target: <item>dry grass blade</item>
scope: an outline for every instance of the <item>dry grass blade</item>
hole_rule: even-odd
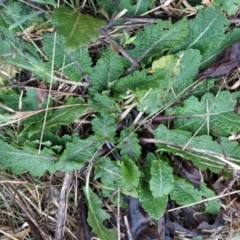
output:
[[[65,174],[64,182],[63,183],[62,188],[59,199],[59,205],[57,214],[57,218],[55,234],[55,238],[59,240],[62,240],[64,236],[65,225],[66,219],[66,215],[68,203],[68,196],[70,189],[73,177],[73,172],[69,172]]]

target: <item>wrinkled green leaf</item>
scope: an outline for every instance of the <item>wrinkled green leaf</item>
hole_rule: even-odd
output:
[[[48,149],[43,149],[39,155],[37,149],[30,148],[18,149],[0,140],[0,150],[1,154],[0,159],[0,167],[4,169],[9,169],[15,174],[21,174],[27,171],[34,176],[41,176],[47,171],[52,168],[53,165],[57,159],[58,158],[54,157],[54,152]]]
[[[120,148],[122,157],[123,156],[126,156],[131,159],[131,160],[136,161],[140,158],[141,151],[141,147],[139,144],[139,142],[137,134],[132,131],[135,130],[131,127],[129,128],[125,128],[125,129],[121,131],[121,134],[119,139],[119,143],[118,147]]]
[[[71,51],[77,50],[80,46],[87,46],[90,42],[98,37],[98,29],[104,25],[106,22],[100,19],[96,19],[88,15],[84,15],[80,13],[75,10],[70,10],[65,7],[59,7],[53,11],[52,20],[53,25],[57,26],[57,31],[66,39],[65,48]]]
[[[115,114],[113,115],[117,114],[120,109],[119,109],[117,104],[115,103],[114,99],[109,97],[109,96],[102,94],[96,93],[93,98],[94,99],[89,99],[89,107],[94,109],[96,111],[102,114],[102,115]]]
[[[219,8],[210,7],[200,11],[194,19],[189,21],[189,34],[186,40],[180,47],[176,46],[174,52],[191,48],[200,50],[202,55],[201,68],[205,68],[206,67],[215,60],[219,53],[229,46],[235,42],[240,40],[240,29],[234,29],[234,31],[231,31],[226,34],[226,30],[230,24],[225,15],[221,12]]]
[[[163,51],[169,50],[183,43],[188,34],[189,29],[188,28],[188,24],[187,19],[181,19],[183,20],[176,22],[178,23],[173,24],[169,21],[156,20],[157,24],[148,25],[144,27],[144,31],[137,31],[136,38],[134,42],[135,48],[129,52],[135,59],[141,58],[143,54],[147,53],[145,57],[142,60],[143,63],[148,63],[151,58],[162,55]]]
[[[183,179],[181,179],[175,181],[174,186],[170,194],[171,199],[176,201],[179,205],[186,205],[194,203],[202,200],[201,192],[194,188],[192,184]]]
[[[112,88],[114,92],[121,92],[125,93],[128,90],[137,90],[137,89],[141,90],[145,90],[151,88],[155,88],[159,87],[160,83],[161,83],[161,79],[164,79],[164,76],[165,72],[161,71],[157,71],[157,72],[151,75],[147,75],[147,70],[143,69],[145,70],[139,71],[134,71],[133,74],[127,76],[114,83]]]
[[[204,94],[200,100],[196,97],[192,96],[185,100],[182,106],[173,108],[169,108],[166,112],[167,115],[182,116],[187,117],[175,120],[174,123],[175,128],[183,130],[191,131],[193,133],[197,133],[197,135],[205,135],[210,133],[214,136],[229,136],[233,132],[237,133],[240,129],[240,113],[235,113],[234,110],[238,100],[237,100],[240,96],[239,92],[230,93],[227,91],[223,91],[216,95],[216,96],[211,93]]]
[[[221,144],[217,141],[214,141],[211,136],[204,135],[200,136],[193,136],[190,132],[179,130],[169,130],[163,125],[159,125],[159,127],[155,130],[154,135],[157,142],[157,146],[159,151],[165,151],[182,157],[193,162],[196,166],[204,170],[208,168],[214,172],[218,172],[223,169],[227,161],[228,162],[234,164],[238,164],[234,167],[237,169],[239,168],[240,158],[240,149],[237,142],[229,142],[227,138],[222,137],[220,140]]]
[[[164,196],[165,195],[169,194],[173,187],[174,180],[173,176],[172,169],[166,161],[159,159],[157,160],[153,160],[151,163],[151,170],[150,168],[151,174],[150,185],[150,189],[152,192],[153,197],[158,198],[160,198]]]
[[[139,195],[139,199],[144,209],[149,215],[152,219],[153,218],[157,220],[161,217],[162,217],[165,212],[167,205],[168,201],[168,197],[167,195],[160,197],[153,197],[152,193],[149,188],[148,184],[146,182],[142,182],[140,186]]]
[[[122,57],[113,52],[111,49],[108,49],[103,52],[101,57],[98,61],[96,65],[93,69],[92,73],[90,76],[90,82],[91,84],[89,89],[94,95],[96,92],[100,92],[109,88],[109,85],[112,81],[117,79],[123,73],[124,69],[123,61]]]
[[[101,145],[94,137],[90,137],[86,139],[80,139],[78,135],[73,135],[72,140],[66,142],[66,147],[60,158],[58,162],[52,167],[51,172],[62,171],[62,172],[73,171],[78,169],[79,170],[84,166],[86,162],[94,160],[94,156],[96,155],[96,151],[98,150]]]
[[[105,115],[103,116],[98,116],[93,119],[91,123],[92,125],[93,130],[95,133],[95,135],[99,140],[103,142],[108,141],[112,142],[114,141],[114,137],[116,133],[116,119],[109,115]]]

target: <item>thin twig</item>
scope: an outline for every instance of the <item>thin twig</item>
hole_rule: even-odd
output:
[[[142,69],[141,65],[132,57],[121,47],[123,46],[121,46],[109,36],[107,32],[102,28],[101,27],[100,32],[114,47],[116,47],[117,50],[125,57],[135,66],[133,67],[137,67],[140,71]]]
[[[126,216],[124,216],[124,219],[127,231],[128,238],[129,240],[133,240],[132,237],[130,228],[128,220]]]

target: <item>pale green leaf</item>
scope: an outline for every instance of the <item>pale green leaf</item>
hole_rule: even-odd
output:
[[[0,159],[0,168],[5,169],[9,169],[15,174],[21,174],[28,171],[31,175],[36,176],[41,176],[47,171],[52,168],[52,167],[56,160],[58,160],[54,155],[53,151],[52,151],[48,149],[43,149],[39,155],[38,151],[36,149],[25,147],[25,148],[21,150],[14,147],[0,140],[0,150],[1,154]]]
[[[222,9],[228,12],[229,15],[233,15],[236,14],[236,13],[238,9],[238,5],[240,4],[240,0],[215,0],[214,3],[215,6],[221,6]]]
[[[162,217],[166,210],[167,205],[168,201],[168,197],[167,195],[160,197],[153,197],[152,193],[149,188],[148,184],[146,182],[142,182],[140,186],[139,195],[139,199],[144,209],[148,214],[151,218],[153,218],[157,220],[161,217]]]
[[[158,160],[154,160],[151,162],[151,166],[150,170],[151,174],[150,185],[150,189],[152,192],[153,197],[158,198],[160,198],[164,196],[165,195],[169,194],[173,187],[174,180],[173,176],[172,169],[166,161],[159,159]]]
[[[105,116],[99,115],[101,116],[96,116],[91,122],[93,130],[95,133],[96,138],[100,139],[99,140],[104,142],[107,141],[113,142],[114,141],[114,137],[116,133],[116,127],[117,127],[116,123],[116,119],[114,118],[110,115],[103,115]]]
[[[174,120],[174,126],[178,129],[191,131],[193,133],[197,133],[197,135],[206,134],[210,133],[215,136],[229,136],[233,132],[237,133],[240,129],[240,114],[234,112],[235,107],[240,96],[239,92],[230,93],[229,91],[223,91],[216,95],[216,96],[211,93],[207,93],[199,100],[197,97],[193,96],[190,97],[184,101],[183,106],[173,108],[169,108],[166,112],[167,115],[181,116],[181,119]]]
[[[169,102],[175,99],[180,95],[184,93],[188,86],[192,84],[198,72],[198,69],[200,65],[201,57],[200,52],[197,50],[189,49],[181,52],[175,56],[173,55],[168,55],[168,57],[163,57],[153,62],[150,72],[154,72],[152,78],[153,78],[155,74],[161,76],[158,80],[159,86],[158,88],[150,88],[150,85],[147,90],[139,91],[136,92],[138,99],[139,104],[137,106],[138,110],[149,114],[153,114],[160,110],[160,108]]]
[[[197,166],[204,170],[208,168],[214,172],[218,172],[223,169],[227,162],[233,164],[237,164],[236,169],[240,163],[240,148],[236,142],[229,142],[227,138],[220,138],[221,144],[216,140],[214,141],[211,136],[204,135],[200,136],[192,136],[192,133],[186,131],[178,130],[169,130],[163,125],[159,125],[159,127],[155,130],[154,135],[157,143],[158,151],[165,151],[172,154],[181,156],[186,159],[191,161]]]
[[[121,134],[119,139],[119,143],[118,147],[120,148],[122,157],[123,156],[126,156],[132,160],[135,161],[139,160],[141,152],[141,147],[139,144],[139,142],[137,134],[133,132],[134,130],[133,126],[128,128],[125,128],[125,129],[121,131]]]
[[[114,92],[121,92],[125,93],[128,90],[140,90],[152,88],[156,88],[160,86],[161,80],[162,79],[164,79],[165,71],[156,71],[158,72],[151,74],[153,75],[147,75],[147,70],[145,69],[141,71],[135,71],[131,74],[125,77],[120,79],[120,80],[115,82],[112,88]]]
[[[131,195],[132,196],[137,197],[137,188],[139,184],[140,176],[141,174],[138,168],[134,162],[130,159],[126,157],[123,157],[122,159],[121,172],[123,185],[122,188],[122,192],[127,195]]]
[[[99,198],[90,188],[84,187],[84,194],[87,201],[88,211],[88,216],[87,220],[93,231],[97,236],[99,239],[104,240],[116,240],[117,238],[117,231],[114,229],[109,229],[104,226],[103,223],[105,220],[110,219],[110,215],[105,211],[102,208],[102,202]]]
[[[98,36],[98,29],[104,25],[106,22],[100,19],[96,19],[89,15],[84,15],[79,12],[75,10],[70,10],[65,7],[59,7],[53,11],[52,19],[52,23],[57,27],[57,31],[66,39],[65,46],[66,49],[73,51],[79,48],[79,46],[85,46],[89,45],[91,41],[95,40]]]
[[[201,192],[194,188],[192,184],[183,179],[181,179],[175,181],[174,186],[170,194],[171,199],[176,201],[178,205],[185,205],[194,203],[202,200]]]
[[[177,95],[183,91],[194,82],[195,78],[198,73],[202,57],[199,51],[199,50],[188,49],[177,54],[178,60],[178,61],[175,66],[173,73],[175,75],[175,79],[174,81],[172,95]]]

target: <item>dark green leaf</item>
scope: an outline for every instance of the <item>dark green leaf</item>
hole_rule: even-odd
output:
[[[124,69],[123,61],[122,57],[113,52],[111,49],[108,49],[103,52],[101,57],[98,61],[96,65],[93,69],[92,73],[90,76],[90,82],[91,84],[89,89],[94,95],[96,92],[100,92],[104,90],[109,88],[109,84],[114,80],[115,80],[123,73]]]
[[[98,37],[98,29],[104,25],[106,22],[100,19],[96,19],[88,15],[84,15],[79,12],[75,10],[70,10],[65,7],[59,7],[53,11],[52,19],[52,23],[56,26],[59,33],[66,39],[65,46],[67,50],[73,51],[79,48],[79,46],[87,46],[90,42]]]
[[[122,190],[124,194],[129,195],[136,197],[138,195],[137,192],[137,188],[139,184],[140,176],[141,175],[139,170],[135,163],[130,159],[126,157],[125,156],[122,160],[121,171],[122,179],[123,183]]]

